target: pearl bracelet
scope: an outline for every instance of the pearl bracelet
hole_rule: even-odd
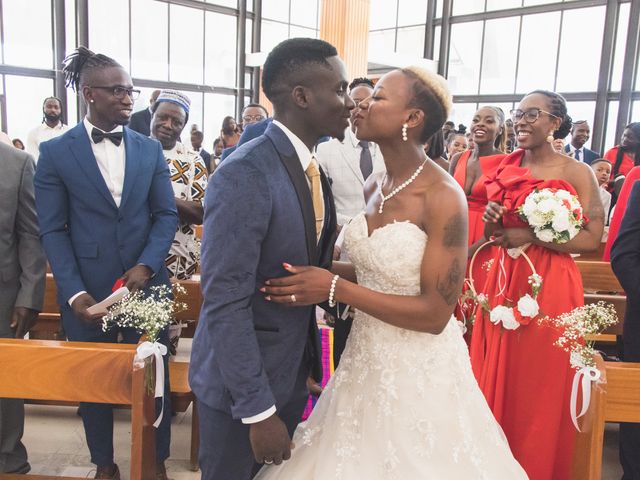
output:
[[[339,275],[335,274],[337,275],[334,275],[332,280],[329,292],[328,305],[332,308],[336,306],[336,303],[334,299],[335,297],[335,290],[337,282],[338,278],[339,280]]]

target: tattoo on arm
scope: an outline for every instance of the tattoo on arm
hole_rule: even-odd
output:
[[[466,232],[466,217],[460,214],[455,214],[449,219],[444,228],[443,245],[448,248],[466,247],[468,242]]]
[[[445,301],[447,305],[454,305],[458,299],[461,292],[460,289],[460,283],[463,273],[463,269],[461,268],[459,259],[455,258],[444,277],[442,279],[439,274],[437,278],[436,288],[438,292]]]
[[[592,188],[591,197],[588,205],[586,209],[585,214],[590,221],[604,221],[605,214],[604,210],[597,185]]]

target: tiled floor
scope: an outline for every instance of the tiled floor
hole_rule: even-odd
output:
[[[63,475],[93,478],[94,468],[90,462],[81,419],[76,414],[76,408],[33,405],[26,405],[25,434],[23,440],[28,450],[33,474]],[[195,480],[200,478],[200,473],[190,471],[189,459],[190,443],[191,409],[179,414],[172,419],[172,434],[171,457],[166,465],[170,477],[174,480]],[[123,480],[128,479],[130,447],[130,412],[126,410],[116,410],[115,417],[114,444],[116,460],[120,467]],[[620,480],[622,474],[618,459],[618,429],[616,424],[608,424],[605,433],[603,468],[602,480]],[[190,340],[182,339],[178,353],[178,360],[189,360]]]

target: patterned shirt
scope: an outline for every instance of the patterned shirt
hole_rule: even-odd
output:
[[[203,202],[208,179],[208,173],[206,165],[199,155],[178,142],[173,149],[163,151],[166,160],[169,167],[174,194],[176,198],[181,200]],[[166,259],[166,263],[170,278],[175,278],[181,280],[189,279],[196,271],[199,258],[199,247],[196,241],[194,225],[179,222],[177,231]]]

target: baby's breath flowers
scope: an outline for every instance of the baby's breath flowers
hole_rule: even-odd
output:
[[[147,292],[140,290],[130,293],[120,301],[109,307],[109,312],[103,317],[102,330],[106,332],[114,326],[134,328],[146,336],[149,342],[155,342],[160,332],[174,321],[175,314],[186,309],[186,304],[174,300],[173,295],[177,298],[187,292],[179,283],[174,283],[172,288],[166,285],[153,286],[149,288]]]
[[[594,304],[588,304],[554,318],[545,317],[539,320],[540,325],[549,325],[559,330],[561,334],[554,344],[569,353],[571,366],[576,369],[595,366],[593,358],[596,351],[593,347],[593,340],[588,340],[588,336],[598,334],[619,321],[613,304],[600,301]]]

